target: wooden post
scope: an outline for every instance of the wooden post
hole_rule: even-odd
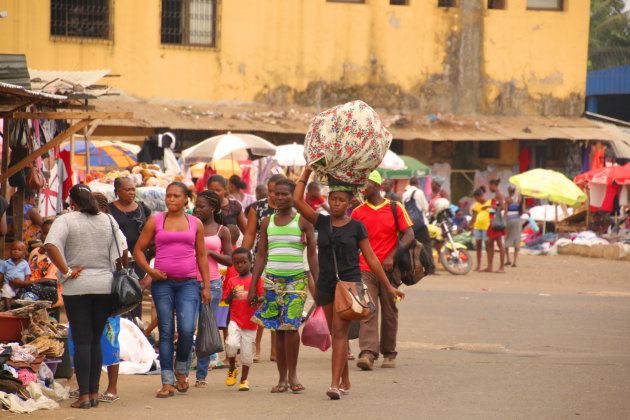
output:
[[[74,185],[77,181],[77,179],[75,173],[75,135],[73,134],[70,138],[70,168],[73,174],[72,177],[72,184]],[[73,125],[73,122],[71,122],[71,125]]]
[[[13,218],[14,216],[13,222],[14,226],[13,235],[14,241],[21,241],[23,236],[24,216],[24,209],[25,187],[20,187],[14,195],[13,200]]]
[[[591,216],[590,207],[591,209],[590,202],[590,188],[588,188],[587,191],[586,215],[586,230],[589,230],[590,228]]]
[[[2,152],[1,173],[5,173],[7,171],[9,163],[9,136],[11,120],[12,119],[6,118],[3,121],[3,148]],[[0,192],[3,197],[7,199],[8,185],[8,180],[4,180],[2,183]]]

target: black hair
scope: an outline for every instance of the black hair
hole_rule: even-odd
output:
[[[289,179],[285,178],[279,180],[275,183],[276,187],[283,185],[288,187],[291,194],[293,194],[294,191],[296,186],[295,182]]]
[[[416,186],[420,185],[419,184],[419,181],[417,177],[411,177],[409,181],[409,185]]]
[[[25,199],[33,197],[35,197],[37,193],[35,190],[25,189]]]
[[[225,178],[221,175],[217,174],[210,176],[207,182],[207,185],[208,189],[211,184],[211,183],[216,182],[218,183],[225,189],[227,185]]]
[[[85,184],[80,183],[75,185],[70,189],[69,193],[70,197],[74,203],[78,206],[80,212],[85,213],[91,215],[96,215],[100,213],[99,208],[97,202],[92,193],[91,189]]]
[[[208,190],[204,190],[197,195],[197,199],[202,197],[207,200],[209,205],[214,208],[213,217],[216,222],[221,225],[225,224],[220,202],[219,197],[215,192]]]
[[[169,183],[166,189],[167,191],[170,187],[175,186],[176,186],[180,188],[184,194],[185,195],[188,197],[190,197],[190,193],[187,186],[182,182],[178,181],[174,181],[174,182]]]
[[[248,248],[242,247],[238,247],[232,252],[232,256],[236,255],[237,254],[246,254],[250,263],[253,261],[252,253],[251,252]]]
[[[334,193],[343,193],[347,195],[349,203],[351,201],[354,195],[352,191],[348,191],[339,190],[335,191],[330,191],[328,196],[330,200],[330,196]]]
[[[489,184],[493,185],[498,186],[500,182],[500,179],[498,178],[496,179],[491,180],[490,179]]]
[[[109,206],[107,197],[103,194],[98,192],[94,192],[93,195],[97,202],[100,211],[104,213],[109,213]]]
[[[274,174],[268,179],[267,184],[268,185],[272,183],[276,184],[279,181],[286,178],[284,175],[280,174]]]
[[[117,192],[122,186],[125,182],[132,182],[131,178],[126,176],[120,176],[122,177],[117,177],[114,182],[114,191]]]
[[[307,186],[307,191],[312,191],[312,190],[320,187],[319,183],[315,182],[310,182]]]
[[[484,195],[483,194],[487,191],[486,190],[485,186],[482,185],[473,192],[473,196],[475,197],[479,197]]]
[[[247,188],[247,183],[241,179],[241,177],[235,174],[229,177],[229,183],[235,185],[238,189],[242,190]]]
[[[43,221],[42,226],[42,227],[48,225],[52,225],[54,221],[54,219],[47,219]]]

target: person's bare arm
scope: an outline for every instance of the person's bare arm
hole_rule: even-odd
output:
[[[51,261],[57,268],[63,274],[68,273],[69,269],[64,258],[59,250],[55,245],[49,243],[44,245],[45,246],[48,257]],[[72,267],[73,272],[69,278],[72,279],[77,277],[83,269],[82,267]]]
[[[201,293],[201,299],[203,304],[209,304],[211,300],[211,296],[209,274],[209,265],[205,250],[204,232],[203,223],[198,219],[194,219],[197,223],[197,228],[195,244],[196,257],[196,261],[199,272],[203,281],[204,287]]]
[[[377,277],[382,286],[393,296],[396,297],[404,298],[405,294],[394,288],[390,283],[378,259],[374,253],[369,242],[368,238],[364,238],[359,241],[359,246],[366,262],[372,271]]]
[[[300,218],[300,222],[302,230],[306,235],[306,258],[308,261],[308,266],[312,276],[316,280],[319,276],[319,262],[317,259],[317,244],[315,240],[315,229],[313,229],[313,225],[309,223],[304,219]],[[314,297],[315,295],[311,289],[311,293]]]
[[[0,235],[6,235],[7,231],[6,212],[0,217]]]
[[[294,205],[296,209],[301,215],[305,219],[313,225],[315,224],[317,218],[317,214],[304,200],[304,191],[309,178],[312,171],[309,167],[305,167],[300,178],[297,183],[294,191],[293,198]]]
[[[14,279],[10,281],[10,285],[15,289],[29,286],[31,284],[30,279],[31,275],[25,275],[25,276],[24,280],[18,278],[14,278]]]
[[[255,241],[256,237],[256,233],[257,219],[256,214],[255,205],[250,208],[247,218],[247,224],[246,229],[244,233],[244,237],[242,242],[242,246],[246,248],[251,250]]]
[[[247,299],[250,306],[254,307],[258,306],[257,286],[264,269],[267,264],[268,250],[268,243],[267,228],[269,224],[269,217],[267,217],[261,222],[260,235],[257,252]]]
[[[241,231],[244,235],[246,231],[248,226],[248,223],[245,218],[243,210],[241,210],[238,215],[237,220],[237,225],[240,231]]]
[[[220,226],[218,235],[221,240],[222,246],[222,253],[219,253],[213,250],[207,250],[207,255],[211,256],[214,260],[223,265],[228,266],[232,266],[232,247],[231,236],[228,229],[224,229]]]
[[[43,225],[43,219],[40,214],[37,208],[33,207],[28,211],[27,216],[30,221],[34,224],[40,227]]]
[[[167,277],[166,273],[156,269],[151,268],[147,260],[146,259],[145,252],[153,240],[155,235],[155,218],[152,214],[147,220],[134,249],[133,254],[136,262],[145,273],[149,274],[151,279],[156,281],[165,280]]]

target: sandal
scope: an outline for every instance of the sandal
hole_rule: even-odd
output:
[[[80,392],[77,388],[77,390],[74,390],[69,393],[69,397],[72,398],[77,398],[77,400],[80,396]]]
[[[82,402],[77,401],[71,404],[70,406],[71,408],[84,409],[90,409],[92,406],[90,400],[86,400]]]
[[[119,396],[116,395],[111,393],[104,393],[99,396],[98,401],[107,402],[114,402],[120,399]]]
[[[165,384],[162,388],[157,391],[155,397],[158,398],[166,398],[174,396],[174,389],[173,385],[169,385]]]
[[[271,389],[271,393],[283,393],[287,391],[288,390],[288,386],[284,385],[277,385]]]
[[[187,392],[189,388],[189,386],[188,377],[184,374],[175,373],[176,381],[175,385],[177,389],[178,392],[183,393]]]
[[[339,390],[339,392],[342,394],[340,395],[346,396],[350,394],[350,389],[345,389],[340,387]]]
[[[208,384],[206,380],[202,379],[197,379],[195,385],[193,385],[197,388],[203,388],[207,387]]]
[[[297,394],[298,394],[305,390],[305,387],[301,384],[296,384],[290,386],[292,393]]]
[[[341,394],[340,390],[336,387],[329,387],[326,393],[327,396],[332,400],[338,400],[340,399],[342,394]]]

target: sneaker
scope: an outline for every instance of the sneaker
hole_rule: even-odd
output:
[[[231,386],[235,385],[237,381],[236,378],[238,373],[238,369],[234,368],[236,369],[229,369],[228,372],[226,380],[226,384],[227,386]]]
[[[396,366],[396,362],[394,358],[392,357],[385,357],[381,365],[381,368],[395,368]]]
[[[247,380],[243,380],[241,381],[240,381],[238,389],[240,391],[249,391],[249,384]]]
[[[364,355],[357,360],[357,367],[364,371],[373,370],[374,360],[371,356],[365,355]]]

